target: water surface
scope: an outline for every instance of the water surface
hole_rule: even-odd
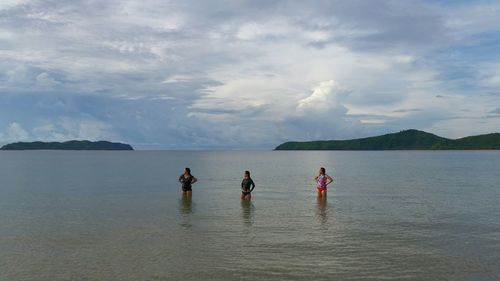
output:
[[[414,152],[410,151],[362,152],[255,152],[123,151],[119,152],[59,151],[5,151],[0,154],[0,280],[362,280],[500,280],[500,153],[491,151],[462,151]],[[311,179],[322,165],[335,180],[327,201],[317,200]],[[181,198],[177,178],[187,165],[198,179],[191,199]],[[245,169],[250,170],[257,187],[250,202],[239,200],[239,185]]]

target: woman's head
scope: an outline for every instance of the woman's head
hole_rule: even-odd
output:
[[[190,168],[186,167],[184,173],[186,175],[191,175],[191,171]]]
[[[326,171],[324,167],[320,167],[319,172],[320,175],[325,175],[326,173]]]
[[[250,173],[247,169],[245,172],[244,170],[244,177],[246,177],[250,178]]]

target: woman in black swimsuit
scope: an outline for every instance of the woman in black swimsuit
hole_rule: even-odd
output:
[[[245,171],[244,173],[244,177],[241,184],[241,189],[242,193],[241,195],[241,199],[251,199],[251,192],[254,190],[255,186],[254,182],[253,181],[250,176],[250,172],[249,171]]]
[[[190,168],[185,168],[185,169],[184,173],[180,176],[178,180],[182,185],[182,195],[185,196],[191,196],[192,194],[192,184],[196,183],[198,179],[191,175],[191,172]]]

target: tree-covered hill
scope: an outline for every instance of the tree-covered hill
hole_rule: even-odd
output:
[[[477,150],[500,149],[500,133],[494,133],[490,134],[466,137],[458,139],[448,139],[426,132],[412,129],[394,133],[372,137],[348,140],[332,140],[318,141],[296,142],[287,142],[282,144],[275,148],[275,150]]]
[[[43,142],[39,141],[33,142],[18,142],[5,145],[0,148],[2,150],[133,150],[132,146],[128,144],[121,143],[117,143],[105,141],[98,141],[94,142],[85,140],[81,141],[73,140],[72,141],[62,142]]]

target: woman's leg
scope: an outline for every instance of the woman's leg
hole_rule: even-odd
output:
[[[249,193],[242,193],[241,195],[241,199],[243,200],[247,200],[251,199],[251,194]]]
[[[324,195],[323,194],[322,192],[324,191],[318,188],[317,191],[317,197],[320,198]]]
[[[326,190],[322,190],[318,189],[317,192],[317,196],[320,197],[326,197],[327,193]]]

